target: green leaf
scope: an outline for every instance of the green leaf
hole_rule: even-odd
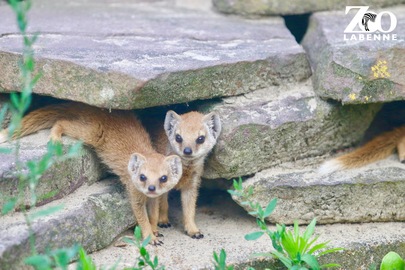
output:
[[[147,251],[145,247],[143,245],[139,250],[139,251],[141,255],[141,256],[145,256],[147,253]]]
[[[56,206],[52,206],[42,210],[40,210],[30,215],[30,220],[34,220],[38,218],[44,217],[50,215],[63,209],[64,206],[62,205],[58,205]]]
[[[301,260],[305,262],[312,270],[320,270],[320,267],[318,262],[315,256],[314,256],[310,254],[304,254],[301,258]]]
[[[129,237],[124,237],[123,236],[122,241],[131,245],[136,245],[135,241],[131,238]]]
[[[335,267],[341,267],[341,265],[332,263],[328,264],[325,264],[320,266],[321,269]]]
[[[80,248],[79,253],[79,258],[76,270],[96,270],[96,267],[94,263],[90,257],[88,256],[83,248]]]
[[[8,104],[6,103],[7,104],[3,105],[2,109],[0,111],[0,123],[3,123],[4,120],[8,109]]]
[[[220,263],[225,266],[226,264],[226,253],[224,249],[221,249],[220,256]]]
[[[8,213],[14,209],[17,202],[17,198],[12,198],[9,200],[3,205],[2,210],[2,215],[4,215]]]
[[[11,104],[14,108],[18,110],[20,107],[20,101],[19,94],[15,93],[11,93],[10,96]]]
[[[154,258],[153,265],[155,268],[158,266],[158,258],[156,255]]]
[[[260,232],[256,232],[250,233],[246,235],[245,235],[244,239],[245,237],[245,240],[251,241],[256,240],[261,237],[264,233],[265,232],[258,231]]]
[[[327,243],[328,242],[323,242],[325,243],[320,243],[312,247],[308,252],[309,254],[313,254],[313,253],[322,249],[326,247]]]
[[[274,199],[270,201],[266,208],[266,209],[263,214],[263,218],[265,218],[269,216],[270,216],[271,212],[272,214],[275,208],[276,208],[277,202],[277,198],[274,198]]]
[[[142,239],[142,235],[141,228],[138,226],[136,226],[134,232],[134,236],[136,240],[141,241]]]
[[[144,239],[142,243],[142,247],[146,247],[150,242],[151,240],[151,236],[150,235],[145,239]]]
[[[35,255],[24,259],[24,263],[27,265],[33,266],[35,270],[51,270],[51,261],[49,257],[44,255]]]
[[[319,253],[318,256],[318,257],[322,256],[326,254],[332,253],[340,251],[342,251],[345,249],[343,248],[338,247],[336,248],[329,249]]]
[[[380,270],[401,270],[405,269],[405,263],[398,253],[391,251],[385,255],[382,260],[381,267],[380,265]]]
[[[315,217],[307,227],[304,233],[303,237],[307,242],[313,234],[315,229],[316,222],[316,218]]]
[[[12,149],[10,148],[6,148],[0,147],[0,153],[5,154],[11,154],[12,153]]]
[[[279,260],[289,269],[292,267],[292,260],[283,255],[281,252],[276,251],[272,251],[273,256]]]
[[[255,253],[250,256],[257,257],[272,257],[274,256],[270,253]]]
[[[228,193],[234,196],[235,196],[239,197],[240,195],[240,193],[234,190],[227,190]]]

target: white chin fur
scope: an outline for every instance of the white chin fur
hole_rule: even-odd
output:
[[[317,172],[322,175],[326,174],[330,174],[331,173],[342,169],[342,165],[341,164],[338,160],[335,159],[324,162],[318,169]]]

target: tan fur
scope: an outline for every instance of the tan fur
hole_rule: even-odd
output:
[[[213,113],[206,115],[196,112],[190,112],[180,116],[170,110],[166,115],[164,126],[153,138],[156,148],[160,153],[169,154],[176,154],[181,157],[183,170],[183,175],[175,188],[181,190],[181,198],[183,213],[183,221],[185,229],[188,235],[194,238],[198,239],[203,237],[203,235],[195,223],[195,214],[198,192],[204,167],[204,160],[215,145],[221,130],[221,126],[219,116]],[[163,227],[171,226],[167,215],[169,207],[166,193],[160,199],[159,224]],[[197,138],[201,136],[205,137],[204,143],[196,143]],[[187,147],[192,150],[192,154],[188,155],[184,154],[184,149]],[[182,139],[181,144],[175,140],[176,135],[180,135]]]
[[[403,126],[378,136],[363,146],[350,153],[344,155],[332,160],[325,162],[320,168],[320,173],[329,173],[341,169],[346,169],[357,168],[382,159],[386,158],[393,153],[397,148],[400,161],[405,162],[405,126]]]
[[[69,103],[58,105],[53,105],[34,111],[23,118],[21,130],[12,137],[24,136],[42,129],[52,128],[50,136],[51,141],[60,141],[62,134],[82,141],[87,145],[93,147],[103,162],[118,176],[127,189],[132,208],[137,221],[141,228],[144,237],[151,236],[153,245],[160,242],[156,239],[157,229],[158,212],[151,213],[151,219],[156,223],[151,225],[147,215],[146,205],[147,197],[155,198],[168,191],[176,185],[182,173],[182,168],[180,158],[176,156],[167,157],[156,152],[153,148],[148,134],[134,114],[128,111],[109,111],[78,103]],[[156,187],[156,191],[152,192],[147,189],[152,185]],[[140,174],[146,175],[147,180],[140,181]],[[166,174],[167,182],[161,182],[160,178]],[[3,135],[7,131],[2,131]]]

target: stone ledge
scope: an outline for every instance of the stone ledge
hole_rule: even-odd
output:
[[[319,99],[313,91],[311,81],[291,84],[263,89],[242,96],[225,98],[216,103],[206,103],[199,108],[203,111],[216,111],[221,117],[223,128],[217,144],[213,150],[212,156],[208,159],[204,177],[211,179],[220,178],[230,178],[249,175],[270,167],[276,166],[284,162],[306,159],[310,157],[321,156],[335,149],[339,149],[350,146],[360,140],[379,109],[380,105],[375,104],[356,106],[344,106]]]
[[[288,163],[276,169],[265,170],[244,181],[244,188],[253,187],[253,193],[252,200],[263,204],[271,198],[278,198],[277,210],[269,217],[269,221],[280,223],[291,224],[296,220],[303,224],[308,224],[313,218],[317,218],[318,223],[343,223],[405,221],[405,166],[399,162],[397,157],[392,156],[391,158],[357,169],[341,171],[327,175],[318,175],[313,169],[293,163]],[[240,204],[239,197],[234,199]]]
[[[78,156],[55,164],[40,178],[36,190],[36,194],[40,205],[62,197],[72,192],[85,183],[92,184],[101,178],[104,173],[104,169],[94,151],[84,146]],[[20,204],[29,204],[31,194],[28,189],[22,191],[22,197],[18,196],[19,190],[19,180],[16,174],[17,168],[14,154],[0,154],[0,209],[7,200],[11,197],[20,197]],[[46,153],[49,131],[40,131],[40,132],[21,138],[20,143],[20,161],[24,163],[31,160],[38,160]],[[63,137],[63,142],[66,147],[72,145],[75,141],[67,137]],[[2,147],[13,149],[15,148],[15,142],[8,142],[0,145]],[[22,168],[23,173],[27,171],[27,168]]]
[[[45,252],[46,248],[55,248],[68,247],[77,243],[82,246],[89,252],[101,249],[107,246],[123,231],[134,225],[135,221],[131,208],[124,191],[123,187],[115,180],[105,180],[96,183],[90,186],[84,186],[80,188],[72,194],[50,204],[34,209],[37,210],[45,209],[49,206],[64,205],[63,210],[49,216],[39,219],[32,224],[36,240],[36,247],[38,252]],[[27,256],[30,251],[27,226],[26,227],[22,213],[14,213],[0,218],[0,265],[6,269],[23,269],[22,259]]]
[[[63,4],[48,0],[40,0],[33,3],[33,9],[30,13],[30,31],[39,31],[38,40],[35,44],[35,54],[37,58],[37,68],[43,75],[34,90],[35,93],[82,102],[101,107],[120,109],[132,109],[187,102],[195,100],[242,94],[269,86],[307,79],[311,74],[309,63],[301,46],[297,44],[281,18],[269,18],[258,20],[248,20],[241,18],[223,16],[207,11],[199,11],[170,7],[170,3],[160,2],[149,4],[138,2],[130,4],[124,0],[113,4],[97,4],[91,1],[87,2],[80,1]],[[0,8],[3,22],[0,28],[0,65],[3,71],[0,80],[0,92],[8,92],[18,89],[19,76],[18,65],[21,49],[21,36],[16,33],[14,17],[5,6]]]
[[[175,196],[170,201],[171,210],[169,216],[173,226],[169,229],[162,229],[164,245],[157,247],[147,247],[152,256],[158,255],[160,263],[166,266],[167,270],[205,270],[212,269],[213,251],[219,252],[221,248],[227,251],[227,262],[235,265],[237,270],[247,269],[248,266],[253,266],[257,269],[286,269],[272,260],[264,260],[250,255],[260,252],[268,252],[272,250],[270,241],[265,235],[256,241],[246,241],[243,235],[257,231],[257,225],[254,218],[248,215],[243,209],[236,207],[229,194],[222,192],[206,194],[203,189],[200,198],[210,198],[199,200],[196,217],[197,224],[202,230],[206,237],[198,240],[192,239],[185,234],[181,223],[182,217],[179,198]],[[405,251],[405,224],[400,222],[382,223],[346,224],[318,225],[314,233],[320,235],[319,241],[330,241],[330,247],[343,247],[347,249],[343,252],[331,255],[321,261],[340,263],[343,269],[366,269],[373,263],[379,263],[384,255],[391,249],[403,255]],[[119,247],[111,246],[90,255],[98,266],[112,266],[121,258],[117,269],[133,266],[136,250],[133,246]],[[125,235],[131,236],[133,231],[127,231]],[[274,225],[269,225],[271,229],[275,230]]]
[[[344,37],[344,30],[354,16],[353,11],[346,16],[343,11],[335,12],[325,12],[313,14],[310,19],[309,28],[303,40],[302,44],[307,52],[314,72],[313,78],[315,91],[321,98],[338,100],[345,104],[352,104],[386,102],[397,100],[404,100],[405,94],[405,80],[403,74],[405,58],[405,6],[385,8],[396,15],[398,23],[394,31],[389,34],[397,34],[397,40],[380,41],[376,40],[350,40],[352,34],[346,34],[347,41]],[[388,29],[389,25],[387,20],[382,20],[384,28]],[[379,13],[379,10],[372,10]]]
[[[347,2],[337,0],[327,1],[310,0],[306,1],[294,1],[272,0],[213,0],[214,7],[219,11],[225,13],[238,14],[247,16],[258,15],[292,15],[317,12],[319,11],[334,10],[344,10],[347,5]],[[374,8],[381,7],[386,7],[402,3],[405,3],[403,0],[371,0],[367,1],[353,1],[349,4],[353,6],[367,5]]]

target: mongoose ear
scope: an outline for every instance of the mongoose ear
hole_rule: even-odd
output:
[[[129,172],[131,176],[135,176],[139,175],[141,166],[143,165],[146,160],[144,156],[138,153],[133,153],[135,154],[132,154],[129,160],[128,167],[128,172]]]
[[[164,128],[167,135],[169,137],[173,136],[175,131],[176,127],[181,120],[181,118],[178,114],[171,110],[167,112],[166,115],[164,123]]]
[[[214,112],[211,112],[203,117],[203,123],[207,126],[209,131],[214,138],[216,140],[217,140],[220,134],[221,130],[221,122],[220,118],[218,114]]]
[[[179,181],[182,175],[182,164],[181,159],[179,156],[175,155],[172,155],[165,158],[166,161],[169,166],[172,178],[177,182],[173,184],[175,184]]]

